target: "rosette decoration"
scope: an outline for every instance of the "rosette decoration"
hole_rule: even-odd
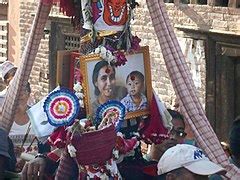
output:
[[[110,100],[100,106],[98,108],[96,112],[96,124],[100,126],[98,127],[101,128],[107,125],[108,124],[113,124],[115,127],[116,131],[120,131],[119,130],[124,120],[126,112],[125,110],[125,106],[120,102],[115,100]]]
[[[43,108],[48,118],[48,122],[52,125],[57,127],[66,125],[70,125],[75,119],[79,113],[80,107],[79,100],[77,96],[72,92],[69,90],[65,88],[60,88],[62,89],[50,93],[44,102],[44,104]]]

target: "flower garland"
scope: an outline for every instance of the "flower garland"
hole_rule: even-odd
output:
[[[75,91],[75,95],[78,97],[79,101],[80,107],[84,108],[84,97],[83,88],[80,82],[76,82],[78,83],[74,84],[73,90]]]
[[[108,44],[106,45],[101,45],[97,47],[94,51],[94,53],[99,54],[102,59],[108,61],[109,64],[116,67],[121,66],[126,64],[127,60],[126,55],[125,57],[125,52],[122,50],[115,49],[111,46]],[[131,42],[131,47],[129,51],[129,52],[133,52],[141,50],[140,49],[140,45],[141,39],[136,36],[133,36]]]

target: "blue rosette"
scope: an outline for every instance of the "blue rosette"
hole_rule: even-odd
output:
[[[96,115],[96,120],[95,118],[96,125],[99,125],[103,119],[104,118],[110,113],[113,113],[116,117],[113,123],[115,126],[116,131],[119,131],[121,127],[125,117],[126,113],[125,107],[120,101],[114,100],[110,100],[105,103],[101,105],[97,108]]]
[[[70,125],[77,117],[79,113],[80,109],[79,99],[78,98],[73,92],[66,88],[60,88],[60,90],[53,91],[53,92],[49,94],[44,102],[43,108],[45,113],[46,113],[48,120],[48,122],[52,125],[57,127],[66,125]]]

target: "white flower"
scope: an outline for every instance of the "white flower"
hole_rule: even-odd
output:
[[[155,133],[150,134],[153,136],[157,136],[157,134]]]
[[[108,180],[109,179],[108,176],[104,173],[102,173],[99,178],[102,180]]]
[[[113,56],[112,52],[108,50],[107,49],[106,58],[106,59],[109,63],[115,59],[115,56]]]
[[[122,137],[120,138],[124,138],[124,136],[121,132],[117,132],[117,136]]]
[[[84,94],[80,92],[76,92],[75,94],[78,98],[79,99],[83,99],[84,95]]]
[[[115,159],[118,159],[119,157],[119,151],[115,149],[114,148],[112,153]]]
[[[84,107],[84,101],[83,100],[79,100],[80,107]]]
[[[98,47],[95,49],[95,53],[98,54],[100,53],[100,47]]]
[[[103,46],[100,47],[100,52],[104,54],[108,53],[107,52],[107,49]]]
[[[108,50],[103,46],[102,45],[100,46],[99,47],[95,49],[95,53],[99,54],[101,58],[109,62],[109,63],[115,60],[116,58],[115,57],[110,50]]]
[[[133,132],[132,134],[137,137],[141,137],[140,136],[139,132]]]
[[[76,85],[75,83],[73,88],[75,92],[81,92],[83,89],[81,84],[79,83],[81,82],[77,82]]]
[[[111,166],[107,161],[106,167],[110,172],[112,176],[116,176],[114,175],[118,174],[118,170],[117,166],[116,161],[115,162],[112,158],[111,160]]]
[[[76,157],[76,150],[74,146],[70,144],[67,146],[68,152],[69,153],[71,157]]]
[[[101,51],[100,56],[102,59],[106,59],[107,55],[106,57],[106,53],[102,52]]]

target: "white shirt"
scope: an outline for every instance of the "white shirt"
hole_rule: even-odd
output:
[[[13,135],[25,135],[26,132],[28,128],[30,122],[26,123],[28,124],[23,125],[19,125],[14,121],[9,134],[10,136]],[[2,108],[4,100],[6,96],[7,90],[7,88],[4,89],[4,90],[0,92],[0,110],[2,113]],[[30,130],[30,134],[33,134],[33,132],[34,131]]]

